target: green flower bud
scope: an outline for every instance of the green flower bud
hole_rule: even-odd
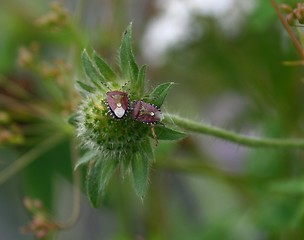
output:
[[[94,51],[92,59],[85,49],[82,55],[82,63],[89,82],[78,81],[77,84],[83,98],[76,114],[68,120],[76,127],[81,146],[88,151],[76,163],[75,169],[81,165],[88,165],[86,180],[87,193],[93,206],[98,207],[105,192],[105,188],[114,172],[119,168],[123,176],[129,173],[133,176],[135,192],[142,198],[146,195],[148,183],[150,163],[154,158],[151,143],[151,137],[157,145],[158,139],[173,140],[182,138],[186,134],[167,128],[159,123],[163,118],[160,108],[167,94],[173,83],[164,83],[158,86],[149,94],[144,94],[145,84],[146,66],[138,67],[133,54],[131,44],[131,35],[132,29],[130,25],[123,36],[120,51],[120,67],[123,76],[120,78],[103,59]],[[123,87],[129,89],[124,91]]]
[[[132,119],[129,113],[124,119],[116,119],[111,116],[107,107],[105,94],[98,92],[91,94],[85,99],[84,99],[79,108],[76,123],[77,121],[77,134],[81,139],[81,143],[84,148],[94,151],[100,156],[102,156],[104,161],[109,160],[116,159],[121,162],[133,158],[131,157],[141,151],[142,144],[146,144],[150,141],[148,137],[149,130],[148,126]]]

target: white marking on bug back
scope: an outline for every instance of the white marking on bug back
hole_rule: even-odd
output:
[[[124,116],[125,112],[125,110],[121,107],[117,107],[114,111],[116,117],[121,118]]]

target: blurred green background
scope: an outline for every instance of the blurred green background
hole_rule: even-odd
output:
[[[35,239],[33,235],[22,235],[19,229],[30,221],[30,215],[23,205],[22,200],[26,196],[40,199],[54,218],[63,221],[69,217],[73,203],[72,157],[75,152],[74,131],[67,122],[68,116],[76,110],[80,99],[74,88],[74,81],[84,78],[79,56],[84,47],[94,48],[116,68],[117,52],[122,34],[129,22],[133,21],[133,40],[135,56],[140,64],[148,64],[148,85],[150,90],[159,83],[172,81],[177,83],[167,98],[164,111],[232,130],[246,135],[276,137],[303,137],[303,101],[303,67],[299,64],[283,64],[284,60],[292,63],[301,59],[269,1],[261,0],[192,1],[170,0],[163,1],[141,0],[114,0],[64,1],[50,6],[51,1],[40,1],[2,0],[0,6],[0,209],[0,239]],[[155,150],[157,160],[152,167],[149,191],[143,203],[134,193],[130,179],[121,179],[119,175],[111,180],[103,206],[97,210],[91,207],[85,195],[81,195],[80,218],[74,228],[51,235],[46,239],[118,239],[177,239],[184,240],[209,239],[255,240],[262,239],[304,239],[304,202],[303,151],[276,149],[251,149],[210,137],[192,134],[181,142],[161,142]],[[302,28],[297,28],[296,32],[302,37]],[[284,1],[295,7],[296,1]]]

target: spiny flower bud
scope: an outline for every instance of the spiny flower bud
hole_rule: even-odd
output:
[[[158,139],[173,140],[183,138],[185,134],[159,124],[163,119],[163,115],[160,109],[169,90],[173,84],[172,82],[160,84],[149,94],[144,94],[146,66],[138,67],[132,52],[131,41],[131,35],[132,29],[130,25],[123,36],[119,54],[122,77],[115,73],[107,63],[94,52],[91,58],[85,49],[82,54],[82,61],[84,70],[88,78],[89,82],[77,81],[83,99],[74,118],[78,136],[82,147],[88,151],[76,163],[75,169],[81,165],[87,165],[86,187],[89,198],[94,207],[98,207],[105,192],[106,187],[115,170],[119,168],[123,176],[129,173],[133,174],[134,187],[137,194],[143,199],[147,190],[150,164],[154,158],[151,143],[151,137],[157,146]]]
[[[77,124],[77,131],[78,135],[82,140],[83,147],[95,151],[98,155],[103,156],[104,160],[117,160],[122,161],[126,160],[141,150],[141,145],[149,142],[148,135],[148,126],[140,123],[133,120],[129,115],[123,119],[116,119],[111,116],[107,107],[105,94],[98,92],[88,96],[81,104],[78,111]]]

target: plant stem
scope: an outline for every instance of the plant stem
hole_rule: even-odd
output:
[[[232,142],[242,145],[250,147],[287,148],[304,148],[304,139],[280,139],[251,137],[242,135],[237,133],[216,127],[212,126],[202,123],[193,121],[174,115],[166,115],[164,122],[170,123],[171,119],[175,124],[181,128],[192,132],[204,134],[212,136]]]
[[[13,163],[9,166],[1,171],[0,174],[0,185],[18,172],[24,168],[41,155],[49,150],[57,144],[63,139],[64,135],[62,134],[56,134],[47,139],[40,144],[38,145],[34,148],[26,153]]]

